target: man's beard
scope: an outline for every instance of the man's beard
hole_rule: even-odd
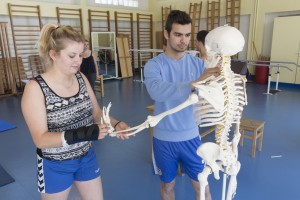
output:
[[[184,48],[182,48],[178,47],[181,45],[177,45],[177,46],[174,47],[176,48],[172,47],[172,49],[176,52],[180,52],[178,53],[185,52],[187,50],[187,46],[186,44]]]

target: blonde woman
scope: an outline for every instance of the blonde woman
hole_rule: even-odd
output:
[[[53,24],[46,24],[42,30],[39,41],[39,52],[43,62],[47,69],[45,73],[39,75],[34,78],[26,85],[22,99],[22,111],[26,122],[37,149],[38,189],[43,200],[66,200],[74,182],[83,199],[95,200],[99,200],[103,199],[103,193],[99,167],[91,141],[105,138],[108,133],[108,126],[101,123],[102,112],[98,104],[93,91],[87,79],[78,71],[82,61],[82,54],[84,47],[84,39],[82,35],[69,26],[57,26]],[[126,124],[111,117],[111,124],[118,130],[122,130],[128,128]],[[127,137],[123,135],[117,136],[123,140]]]

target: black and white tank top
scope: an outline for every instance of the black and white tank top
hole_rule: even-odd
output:
[[[42,77],[39,74],[35,79],[39,84],[43,92],[45,99],[45,103],[47,114],[48,132],[60,132],[72,129],[76,129],[82,127],[92,124],[94,122],[92,114],[92,105],[91,101],[87,92],[85,83],[80,73],[78,71],[75,75],[78,81],[79,85],[79,90],[77,94],[73,96],[69,97],[62,97],[58,95],[50,88]],[[91,141],[86,141],[66,146],[66,147],[49,148],[37,149],[37,153],[40,157],[45,158],[51,160],[67,160],[79,158],[87,153],[91,147]]]

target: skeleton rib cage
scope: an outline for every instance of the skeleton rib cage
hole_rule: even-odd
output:
[[[212,82],[214,82],[221,86],[223,95],[221,95],[223,99],[221,102],[223,102],[222,108],[219,112],[213,105],[201,96],[201,91],[198,92],[199,101],[194,106],[194,111],[196,122],[198,122],[199,126],[202,127],[212,126],[216,125],[216,130],[215,139],[217,144],[221,146],[222,151],[227,155],[233,155],[233,152],[231,152],[231,143],[229,140],[229,135],[232,124],[238,124],[240,121],[244,105],[246,104],[247,100],[246,96],[245,87],[246,80],[243,76],[236,74],[231,70],[230,65],[230,57],[226,56],[221,58],[221,75],[215,78],[210,80],[206,83],[200,83],[205,86],[208,85]],[[229,167],[231,162],[230,161],[231,159],[227,158],[223,164],[224,165]]]

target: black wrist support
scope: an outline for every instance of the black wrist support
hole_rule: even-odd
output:
[[[81,142],[86,141],[98,140],[99,132],[99,128],[97,124],[92,124],[92,125],[84,127],[81,127],[77,129],[74,129],[65,131],[65,135],[64,136],[66,141],[68,145],[77,143]]]

